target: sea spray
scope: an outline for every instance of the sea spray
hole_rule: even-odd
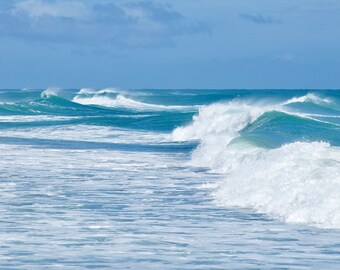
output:
[[[249,139],[243,139],[242,130],[261,118],[265,112],[270,115],[273,109],[281,111],[281,119],[269,118],[266,124],[267,129],[275,135],[275,126],[287,125],[285,128],[291,128],[291,124],[285,121],[295,121],[293,111],[285,117],[285,105],[292,102],[307,102],[314,101],[319,103],[321,99],[314,95],[307,95],[300,98],[292,99],[288,102],[283,102],[281,106],[274,105],[260,106],[253,104],[234,101],[209,105],[200,109],[199,114],[195,115],[191,124],[175,129],[172,135],[175,141],[199,140],[200,144],[192,154],[191,165],[207,167],[214,171],[224,175],[224,179],[213,192],[213,196],[218,204],[228,207],[249,207],[288,222],[309,224],[324,227],[340,228],[340,159],[340,149],[323,142],[298,142],[308,139],[300,132],[300,137],[295,136],[294,130],[277,131],[291,133],[291,138],[298,141],[281,145],[274,149],[259,147]],[[313,127],[320,130],[329,128],[329,132],[324,135],[325,140],[330,132],[334,132],[335,140],[339,131],[335,125],[323,126],[316,121]],[[301,113],[296,115],[297,119],[301,118],[300,124],[314,121]],[[263,123],[258,121],[256,131],[263,129]],[[328,98],[322,101],[328,104]]]

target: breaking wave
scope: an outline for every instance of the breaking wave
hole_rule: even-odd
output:
[[[299,97],[294,97],[290,99],[283,103],[283,105],[291,104],[293,103],[297,103],[312,102],[316,104],[321,104],[325,103],[328,104],[333,102],[330,99],[326,98],[322,98],[318,96],[317,95],[312,93],[307,93],[309,94]]]
[[[297,102],[329,103],[330,99],[322,99],[314,94],[308,94],[304,96],[290,99],[280,104],[270,104],[265,105],[236,100],[224,103],[217,103],[202,107],[189,125],[179,127],[173,131],[172,136],[174,141],[182,141],[199,140],[200,144],[192,153],[191,165],[207,167],[214,171],[224,175],[223,179],[213,191],[213,196],[217,204],[229,207],[249,207],[290,223],[300,223],[324,227],[340,228],[340,161],[339,126],[331,123],[323,123],[299,112],[288,111],[285,105]],[[340,114],[331,116],[336,118]]]
[[[175,110],[192,109],[192,106],[169,106],[161,105],[146,103],[134,100],[126,97],[120,94],[118,94],[114,97],[103,95],[101,95],[105,92],[100,91],[91,96],[82,96],[78,95],[73,98],[72,101],[80,104],[87,105],[95,105],[107,107],[120,108],[128,108],[136,110],[149,110]]]
[[[267,150],[258,148],[243,149],[235,146],[224,149],[223,156],[220,155],[212,167],[225,175],[225,179],[213,193],[217,203],[226,206],[250,207],[288,222],[309,224],[324,227],[340,228],[340,203],[339,199],[340,193],[340,149],[323,142],[314,142],[310,143],[296,142],[274,149]]]
[[[106,94],[111,93],[116,94],[120,93],[121,90],[120,90],[116,88],[107,88],[99,90],[98,91],[90,88],[83,88],[79,90],[77,94],[79,95],[86,94]]]
[[[55,88],[49,88],[45,90],[41,93],[41,98],[48,98],[52,96],[58,96],[58,94],[60,90],[61,89]]]

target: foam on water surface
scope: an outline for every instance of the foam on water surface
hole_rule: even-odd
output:
[[[260,117],[264,113],[274,110],[285,110],[277,106],[262,106],[232,101],[233,102],[213,104],[202,108],[194,118],[192,123],[186,126],[177,128],[173,133],[173,140],[200,140],[200,146],[193,152],[190,164],[209,168],[226,176],[214,192],[214,196],[218,204],[227,206],[250,207],[288,222],[309,224],[324,227],[340,228],[340,203],[338,199],[340,195],[340,148],[321,142],[297,142],[284,145],[276,149],[266,149],[255,147],[250,141],[234,140],[236,138],[242,138],[240,131]],[[299,98],[300,103],[306,101],[310,96]],[[296,114],[300,117],[310,117],[303,114]],[[230,144],[233,140],[238,143]],[[316,96],[312,95],[314,99],[318,100]]]
[[[337,254],[340,250],[334,232],[306,228],[288,225],[256,213],[250,209],[217,207],[209,197],[210,189],[202,188],[203,183],[208,186],[220,180],[220,175],[189,168],[185,165],[186,155],[150,154],[104,150],[59,150],[0,145],[2,155],[1,164],[2,191],[0,198],[0,216],[3,221],[0,232],[2,259],[0,263],[2,268],[28,269],[26,268],[45,269],[65,268],[78,269],[94,267],[111,268],[140,268],[151,269],[157,267],[165,269],[181,268],[185,269],[270,267],[307,268],[315,264],[318,257],[318,266],[332,269],[339,261]]]
[[[339,92],[331,91],[209,90],[124,90],[112,88],[99,90],[88,89],[50,90],[0,91],[0,221],[0,269],[83,269],[87,268],[126,269],[303,269],[336,269],[340,262],[340,243],[338,239],[340,224],[340,175],[338,111]]]
[[[86,92],[86,94],[94,94],[89,96],[83,96],[80,94],[84,94],[84,91],[79,92],[79,94],[73,98],[73,102],[79,103],[85,105],[97,105],[107,107],[115,107],[130,108],[136,110],[177,110],[192,109],[192,106],[169,106],[154,104],[146,103],[134,100],[126,97],[118,93],[105,90],[101,90],[96,92]],[[102,94],[113,93],[118,94],[114,98],[109,96],[104,95]]]
[[[223,157],[219,156],[219,160],[215,160],[214,169],[221,172],[226,176],[214,193],[217,202],[222,205],[228,206],[251,207],[285,221],[295,223],[301,223],[328,228],[340,228],[340,203],[339,199],[340,189],[340,149],[331,147],[327,143],[292,143],[273,150],[253,149],[245,151],[241,149],[232,147],[225,149]]]

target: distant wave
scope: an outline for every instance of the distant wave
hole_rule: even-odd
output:
[[[41,98],[47,98],[53,96],[58,96],[58,94],[60,90],[61,89],[55,88],[49,88],[45,90],[41,93]]]
[[[161,105],[146,103],[127,98],[123,95],[119,94],[114,98],[108,96],[98,95],[97,91],[96,94],[92,96],[88,97],[79,96],[79,95],[75,96],[72,100],[74,102],[85,105],[97,105],[107,107],[113,107],[113,108],[117,107],[130,108],[136,110],[175,110],[190,109],[194,107],[190,106],[169,106]],[[101,94],[103,93],[98,93]]]
[[[111,88],[106,88],[98,90],[97,90],[90,88],[84,88],[80,89],[77,93],[77,95],[81,96],[82,95],[88,95],[86,96],[93,95],[97,95],[116,94],[127,95],[132,92],[130,91],[121,89],[113,87],[109,87]],[[139,92],[134,91],[134,95],[143,96],[148,96],[151,94],[145,91],[137,91]]]
[[[326,98],[322,98],[313,93],[307,93],[309,94],[299,97],[294,97],[288,100],[281,105],[286,105],[294,103],[299,103],[308,102],[308,101],[312,102],[316,104],[320,104],[324,103],[328,104],[333,102],[330,99]]]
[[[0,123],[3,122],[8,122],[12,123],[19,122],[27,122],[46,121],[57,121],[64,120],[77,119],[78,117],[57,116],[49,115],[7,115],[5,116],[0,116]]]
[[[112,93],[117,94],[121,92],[122,91],[116,88],[107,88],[99,90],[98,91],[90,88],[83,88],[79,90],[78,95],[85,94],[103,94]]]

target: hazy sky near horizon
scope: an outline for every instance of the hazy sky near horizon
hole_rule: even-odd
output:
[[[0,8],[0,88],[44,88],[48,87],[77,88],[87,87],[98,88],[108,87],[131,88],[327,88],[340,88],[340,1],[336,0],[157,0],[148,1],[112,0],[1,0]]]

